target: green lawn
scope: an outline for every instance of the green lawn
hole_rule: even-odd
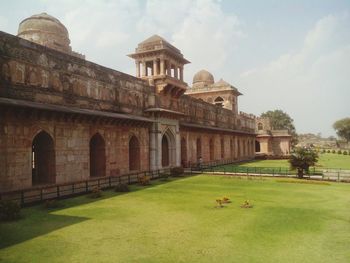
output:
[[[117,194],[111,191],[105,192],[103,199],[90,199],[84,196],[63,201],[64,208],[48,211],[40,207],[36,207],[23,209],[23,219],[12,223],[0,223],[0,262],[147,262],[302,262],[350,262],[350,184],[337,183],[319,184],[290,183],[300,181],[292,179],[257,179],[253,180],[216,176],[199,175],[170,181],[165,183],[159,181],[148,187],[132,186],[133,191],[126,194]],[[232,198],[232,203],[223,208],[214,208],[216,198],[226,196]],[[240,204],[248,198],[255,206],[250,209],[240,208]]]
[[[256,160],[252,161],[236,164],[223,165],[213,168],[216,171],[223,171],[225,168],[225,171],[240,172],[246,172],[247,168],[253,168],[257,167],[262,168],[261,172],[269,173],[273,173],[286,172],[290,169],[290,166],[288,160]],[[316,170],[321,170],[324,168],[328,168],[343,169],[350,170],[350,155],[335,154],[329,153],[319,154],[319,160],[316,166]],[[254,173],[255,171],[254,169],[248,169],[249,172]],[[258,172],[261,170],[259,169],[257,171]]]

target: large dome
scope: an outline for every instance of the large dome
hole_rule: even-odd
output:
[[[214,79],[213,75],[209,72],[205,70],[201,70],[195,74],[193,78],[193,86],[205,86],[214,84]]]
[[[23,20],[20,24],[18,30],[18,36],[25,39],[48,47],[59,51],[69,53],[71,52],[70,41],[67,29],[59,20],[45,13],[41,13],[30,17]]]

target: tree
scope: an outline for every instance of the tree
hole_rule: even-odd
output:
[[[270,119],[271,128],[275,130],[280,130],[287,129],[291,135],[292,137],[291,144],[293,148],[298,142],[298,138],[295,127],[293,121],[293,119],[286,113],[281,110],[275,110],[273,111],[268,111],[264,113],[261,114],[261,117],[268,118]]]
[[[297,169],[298,174],[298,178],[303,178],[304,172],[308,172],[310,166],[314,166],[317,163],[318,159],[318,153],[311,148],[301,147],[296,147],[292,152],[290,156],[289,162],[292,168]]]
[[[349,143],[350,139],[350,118],[346,118],[336,121],[333,125],[334,130],[335,129],[338,136],[346,140],[347,143]]]

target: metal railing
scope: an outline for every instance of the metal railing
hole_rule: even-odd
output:
[[[261,167],[241,166],[236,163],[228,164],[219,164],[215,163],[212,165],[207,163],[202,165],[192,166],[190,169],[190,173],[198,173],[200,172],[210,174],[225,174],[253,176],[291,177],[297,177],[297,171],[293,169],[285,167]],[[350,170],[331,168],[326,168],[310,167],[309,171],[304,174],[305,179],[306,178],[331,181],[344,182],[350,182]]]
[[[23,206],[30,205],[42,202],[46,200],[55,199],[61,199],[84,194],[91,192],[94,188],[105,189],[112,188],[119,184],[129,184],[138,183],[140,176],[150,176],[151,180],[169,176],[171,173],[170,167],[166,169],[162,169],[149,171],[143,171],[134,173],[130,173],[118,176],[113,176],[93,178],[89,178],[88,180],[78,181],[62,184],[47,185],[12,191],[0,193],[0,200],[6,200],[17,201]]]

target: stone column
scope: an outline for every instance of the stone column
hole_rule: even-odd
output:
[[[158,71],[157,73],[158,68],[157,65],[158,67],[157,62],[157,60],[153,60],[153,74],[154,76],[158,75]]]
[[[149,135],[150,139],[149,153],[150,163],[150,170],[160,169],[159,168],[159,161],[158,163],[159,155],[159,140],[158,136],[159,130],[158,132],[159,126],[158,122],[155,123],[153,123],[152,127],[151,127]]]
[[[147,76],[147,72],[146,63],[145,61],[142,61],[142,77],[143,77]]]
[[[140,63],[137,59],[136,62],[136,77],[140,77]]]
[[[167,75],[170,76],[171,76],[171,65],[170,61],[167,61]]]
[[[174,65],[174,76],[177,80],[178,78],[178,66],[176,65]]]
[[[183,81],[183,67],[178,68],[180,69],[180,80]]]
[[[175,137],[176,143],[176,160],[175,164],[176,166],[180,166],[181,164],[181,138],[179,126],[179,123],[177,122],[176,126],[175,130],[176,128],[176,139]]]
[[[161,59],[160,64],[160,73],[161,75],[165,75],[165,63],[164,59]]]

